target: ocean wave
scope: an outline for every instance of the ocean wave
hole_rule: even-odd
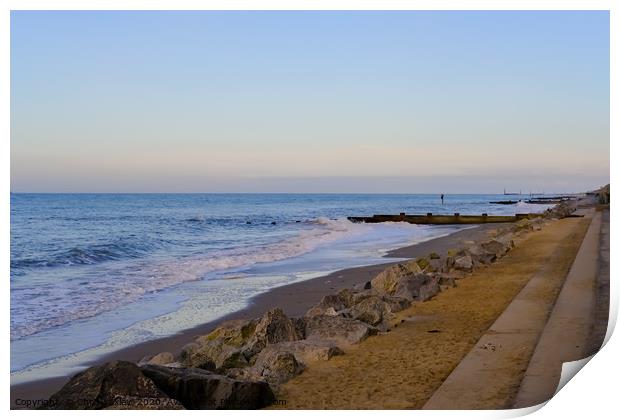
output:
[[[548,204],[528,203],[523,201],[519,201],[519,202],[515,204],[517,214],[518,213],[541,213],[545,210],[553,206],[553,204]]]
[[[45,258],[31,258],[11,259],[11,269],[19,269],[43,267],[52,267],[78,265],[90,265],[110,261],[139,258],[156,249],[161,247],[162,243],[156,245],[153,241],[136,239],[122,238],[118,240],[110,243],[88,245],[80,247],[74,247],[67,250],[55,253]]]
[[[219,272],[231,281],[235,281],[230,271],[245,269],[257,264],[275,262],[302,255],[340,239],[365,232],[373,227],[362,224],[354,224],[345,219],[336,220],[321,218],[312,222],[292,236],[274,243],[259,244],[218,251],[205,256],[195,256],[172,259],[154,264],[137,263],[132,267],[125,266],[118,273],[107,269],[105,277],[98,272],[85,279],[80,279],[65,287],[38,288],[34,289],[14,287],[11,296],[22,304],[11,306],[11,339],[16,339],[81,319],[91,317],[136,301],[146,294],[157,292],[184,283],[203,279],[207,275]],[[115,243],[112,247],[94,246],[69,252],[56,259],[56,263],[91,264],[103,259],[107,260],[139,255],[146,250]],[[127,276],[127,270],[131,270],[131,275]]]

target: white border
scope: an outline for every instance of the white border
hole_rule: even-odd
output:
[[[3,2],[0,49],[2,62],[0,69],[2,95],[0,121],[2,136],[0,159],[0,169],[3,173],[2,184],[3,201],[0,206],[2,242],[2,257],[0,261],[2,272],[6,273],[5,285],[9,284],[10,235],[9,228],[10,154],[10,94],[9,58],[10,54],[10,10],[263,10],[611,10],[611,57],[611,126],[610,157],[617,156],[619,101],[618,86],[620,42],[620,11],[619,2],[611,0],[443,0],[395,0],[373,1],[331,0],[300,0],[296,1],[274,0],[219,0],[215,1],[185,0],[174,1],[168,0],[59,0],[9,0]],[[614,355],[619,352],[618,338],[612,337],[602,351],[555,397],[541,410],[534,413],[531,418],[609,418],[611,413],[616,412],[618,363]],[[496,411],[428,412],[392,411],[379,414],[406,418],[461,418],[472,419],[516,417],[537,410],[535,409]],[[10,381],[9,376],[10,355],[8,341],[10,295],[6,287],[3,330],[7,345],[1,349],[7,372],[3,386],[3,406],[9,410]],[[309,418],[316,416],[317,412],[303,411],[261,411],[250,414],[257,417],[272,417],[291,416]],[[214,413],[190,412],[182,414],[188,416],[233,418],[247,413],[221,412]],[[168,417],[171,413],[159,412],[115,412],[114,416]],[[618,310],[618,290],[612,281],[611,323],[615,324]],[[77,418],[83,415],[79,412],[46,412],[47,416]],[[12,416],[29,418],[39,413],[29,411],[11,411]],[[320,413],[321,416],[339,417],[353,413],[340,411]],[[356,417],[369,418],[377,416],[378,412],[354,412]],[[612,210],[612,243],[616,233],[617,224]],[[610,164],[612,184],[616,185],[617,175],[614,166]],[[108,416],[107,412],[97,412],[90,414],[95,417]],[[615,278],[616,271],[612,263],[611,279]]]

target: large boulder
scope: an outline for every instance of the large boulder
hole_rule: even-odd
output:
[[[393,265],[387,268],[371,280],[371,289],[385,294],[392,295],[395,293],[399,280],[405,277],[410,277],[422,273],[422,270],[419,266],[416,261],[408,261],[410,262]]]
[[[305,340],[301,340],[297,341],[276,343],[267,347],[279,351],[287,351],[293,354],[297,360],[304,364],[321,360],[328,360],[335,356],[344,354],[344,352],[336,345],[332,342]]]
[[[171,364],[176,363],[175,358],[173,354],[169,352],[164,352],[156,354],[155,356],[147,356],[140,360],[137,364],[140,366],[148,364],[157,365],[167,365]]]
[[[378,330],[361,321],[349,318],[325,316],[310,317],[305,319],[305,336],[307,340],[312,341],[330,342],[345,348],[353,344],[358,344],[370,336],[376,334]]]
[[[226,321],[210,334],[196,338],[195,343],[187,344],[181,351],[180,361],[183,366],[223,372],[233,368],[241,368],[252,364],[252,358],[269,344],[285,341],[295,341],[303,338],[303,326],[296,320],[287,317],[281,309],[275,308],[270,310],[260,319]]]
[[[181,363],[185,367],[194,367],[209,370],[215,370],[222,371],[231,368],[244,366],[248,364],[248,360],[243,353],[243,348],[228,344],[225,339],[221,337],[213,338],[208,338],[208,336],[202,336],[195,339],[199,346],[194,353],[190,356],[194,361],[193,363]],[[182,353],[183,357],[186,353]]]
[[[450,255],[446,257],[444,264],[444,269],[441,271],[446,272],[450,272],[450,271],[454,266],[455,260],[456,256],[455,258],[456,252],[455,255]]]
[[[514,232],[530,231],[533,230],[533,226],[532,222],[528,219],[522,219],[520,220],[514,224],[511,230]]]
[[[179,357],[179,361],[182,367],[193,367],[206,366],[202,368],[211,370],[215,370],[215,364],[207,359],[200,351],[200,345],[195,342],[191,342],[184,345],[181,349]]]
[[[473,269],[473,261],[470,255],[466,255],[455,258],[453,267],[454,269],[463,271],[467,272],[471,272]]]
[[[408,308],[411,306],[411,301],[405,297],[399,296],[393,296],[385,295],[381,297],[383,301],[387,303],[390,307],[390,311],[393,313],[399,312]]]
[[[419,289],[418,290],[417,295],[414,299],[418,301],[426,301],[430,299],[436,295],[440,292],[439,282],[437,278],[433,276],[426,276]]]
[[[182,366],[212,370],[224,370],[230,368],[243,366],[247,365],[248,361],[243,353],[243,349],[254,335],[258,324],[257,320],[231,320],[223,323],[208,335],[201,336],[196,338],[195,342],[184,346],[181,352],[180,359]]]
[[[258,381],[240,381],[200,369],[194,368],[174,368],[152,365],[147,365],[141,368],[143,374],[147,377],[160,389],[180,402],[186,409],[256,409],[265,407],[273,402],[274,396],[272,391],[266,382]]]
[[[267,381],[273,388],[277,388],[280,384],[286,381],[302,372],[306,364],[316,361],[321,361],[328,360],[337,355],[345,354],[342,350],[333,343],[329,342],[302,340],[290,342],[282,342],[274,344],[270,344],[257,355],[255,363],[252,367],[240,369],[231,369],[226,372],[227,376],[237,379],[248,380],[258,380]]]
[[[275,346],[266,346],[257,356],[255,363],[250,370],[250,375],[260,378],[268,383],[272,386],[276,387],[301,373],[304,369],[303,363],[297,359],[293,352],[281,347]]]
[[[457,257],[470,256],[474,267],[477,265],[488,265],[494,262],[497,258],[496,254],[487,250],[478,244],[471,241],[466,242],[466,246],[457,253]]]
[[[462,277],[455,273],[438,273],[434,276],[437,280],[441,291],[442,290],[448,288],[458,286],[456,281]]]
[[[404,275],[395,279],[393,282],[387,283],[379,283],[383,286],[386,285],[389,287],[383,288],[377,287],[376,292],[381,295],[394,296],[401,297],[410,300],[427,300],[429,293],[438,288],[429,275],[424,273],[411,273],[413,274]]]
[[[268,311],[260,320],[256,326],[253,336],[251,337],[243,351],[244,356],[249,359],[257,354],[269,344],[273,344],[281,342],[299,340],[304,338],[303,331],[299,329],[304,327],[292,319],[288,318],[280,308],[275,308]]]
[[[100,409],[109,408],[160,409],[183,408],[178,401],[170,397],[164,391],[160,390],[152,380],[143,374],[140,368],[134,363],[123,361],[112,361],[103,365],[92,367],[74,376],[57,392],[50,397],[48,405],[43,407],[47,409]]]
[[[415,261],[417,265],[421,270],[425,271],[427,268],[429,264],[429,259],[428,259],[424,257],[420,257],[415,260]]]
[[[445,271],[446,267],[446,262],[444,258],[438,257],[440,258],[434,258],[429,260],[429,264],[427,266],[425,270],[425,272],[441,272]]]
[[[376,296],[370,296],[356,304],[350,309],[349,314],[350,317],[354,318],[373,326],[377,326],[388,320],[392,317],[392,313],[390,305],[380,297]]]
[[[321,315],[328,315],[333,316],[338,315],[341,311],[345,310],[351,306],[354,292],[348,289],[343,289],[336,294],[324,296],[319,303],[307,311],[306,316],[309,317]]]
[[[258,327],[258,320],[254,319],[248,320],[231,320],[225,321],[208,335],[201,337],[202,341],[220,339],[226,344],[232,347],[240,347],[246,344],[250,338],[254,335]]]
[[[510,248],[503,242],[496,239],[494,239],[481,243],[480,247],[489,253],[494,254],[496,258],[500,258],[504,256],[508,252]]]

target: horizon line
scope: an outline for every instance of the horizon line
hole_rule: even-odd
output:
[[[261,192],[224,192],[194,191],[173,192],[161,191],[157,192],[137,191],[122,192],[106,191],[51,191],[47,192],[31,191],[10,191],[10,194],[105,194],[124,194],[126,195],[135,194],[217,194],[221,195],[230,194],[246,195],[275,194],[283,195],[287,194],[308,195],[357,195],[361,194],[370,195],[444,195],[528,195],[555,194],[583,194],[591,191],[595,191],[605,186],[601,186],[590,190],[577,192],[544,192],[525,192],[521,193],[513,192],[470,192],[448,193],[439,191],[435,193],[413,192],[297,192],[293,191],[281,192],[271,192],[267,191]]]

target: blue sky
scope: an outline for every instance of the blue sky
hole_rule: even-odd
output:
[[[586,11],[570,12],[268,12],[39,12],[13,11],[11,17],[11,187],[13,191],[208,192],[501,192],[503,188],[542,191],[575,191],[594,187],[609,180],[609,12]]]

